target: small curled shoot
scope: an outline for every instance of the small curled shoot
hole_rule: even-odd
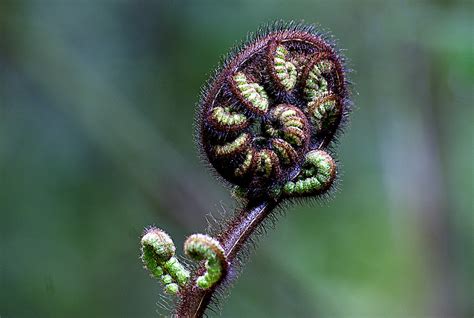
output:
[[[183,266],[175,256],[175,246],[169,235],[160,229],[152,227],[146,230],[141,240],[142,261],[145,267],[150,271],[151,275],[163,283],[165,292],[173,295],[178,293],[179,289],[185,285],[188,282],[190,275],[189,271]]]
[[[224,250],[219,242],[215,239],[207,235],[201,234],[193,234],[185,241],[184,250],[187,256],[197,261],[206,260],[205,266],[206,272],[196,279],[196,285],[202,289],[208,289],[214,286],[222,277],[227,268],[227,262]]]
[[[286,196],[311,196],[322,192],[331,186],[336,175],[336,166],[332,157],[326,152],[322,150],[314,150],[307,153],[300,173],[294,181],[290,181],[286,183],[283,189]]]

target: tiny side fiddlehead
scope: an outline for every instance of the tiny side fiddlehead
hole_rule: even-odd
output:
[[[296,198],[321,196],[331,189],[338,175],[336,162],[333,158],[332,145],[346,121],[350,106],[348,85],[344,60],[331,41],[314,27],[295,23],[278,22],[259,31],[227,57],[203,90],[199,104],[196,123],[199,148],[211,167],[232,189],[242,206],[220,231],[216,232],[214,237],[202,234],[191,235],[185,242],[184,250],[187,256],[200,264],[192,275],[174,256],[174,246],[170,238],[162,230],[150,229],[142,239],[142,258],[148,270],[165,284],[165,291],[178,296],[175,315],[179,317],[199,317],[203,315],[216,290],[233,280],[238,258],[252,234],[262,225],[275,208],[283,202]]]
[[[196,278],[196,285],[203,289],[208,289],[215,285],[222,277],[227,268],[227,262],[224,250],[219,242],[210,236],[201,234],[193,234],[185,241],[184,250],[187,256],[197,261],[206,260],[205,266],[206,270],[204,274]]]
[[[165,292],[169,294],[176,294],[181,286],[184,286],[188,281],[190,276],[189,272],[179,261],[175,256],[175,246],[171,238],[162,230],[155,228],[151,228],[146,230],[141,240],[142,258],[144,265],[150,272],[152,276],[160,280],[164,285]]]

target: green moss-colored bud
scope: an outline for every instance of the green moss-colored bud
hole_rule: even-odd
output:
[[[175,247],[173,242],[171,238],[163,231],[159,229],[155,228],[150,228],[141,239],[142,250],[147,258],[153,258],[158,263],[164,262],[170,258],[175,254]]]
[[[155,278],[160,280],[164,285],[165,292],[172,294],[177,294],[179,286],[184,286],[189,279],[190,275],[188,270],[174,257],[175,251],[175,247],[171,238],[162,230],[155,228],[151,228],[146,231],[141,240],[142,260],[145,266]]]
[[[221,278],[224,272],[227,268],[227,262],[223,248],[218,241],[207,235],[199,234],[194,234],[187,239],[184,245],[185,253],[191,258],[198,261],[202,260],[206,260],[205,267],[207,271],[196,279],[196,284],[199,288],[208,289],[214,286]]]
[[[330,187],[335,178],[336,172],[336,166],[331,156],[326,152],[322,150],[314,150],[307,153],[305,159],[301,172],[295,180],[287,182],[283,187],[284,194],[288,196],[308,196],[318,194],[324,191]]]

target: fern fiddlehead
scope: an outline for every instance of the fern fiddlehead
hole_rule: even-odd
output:
[[[164,285],[165,292],[169,294],[176,294],[178,291],[180,286],[184,286],[189,279],[190,274],[179,261],[175,256],[175,246],[171,238],[162,230],[155,228],[147,229],[141,240],[142,252],[142,260],[146,268],[150,271],[151,275],[160,280]]]
[[[206,289],[210,288],[220,280],[227,267],[227,261],[224,250],[219,242],[210,236],[201,234],[194,234],[187,239],[184,245],[185,253],[191,258],[198,261],[202,260],[206,260],[205,267],[207,271],[196,279],[196,285],[202,289]]]
[[[167,269],[156,247],[149,254],[147,245],[153,247],[146,233],[142,240],[144,264],[154,275],[161,279],[169,293],[176,293],[179,297],[175,315],[181,317],[198,317],[203,315],[216,289],[231,280],[228,274],[236,266],[239,255],[250,237],[279,203],[298,197],[313,197],[328,192],[337,177],[337,165],[329,150],[344,123],[349,111],[349,95],[343,59],[331,43],[312,26],[289,23],[277,23],[259,33],[228,57],[204,89],[200,100],[197,121],[197,131],[200,148],[212,167],[242,199],[243,205],[215,238],[201,234],[191,235],[185,243],[184,251],[192,260],[203,261],[191,278],[184,268],[165,273]]]

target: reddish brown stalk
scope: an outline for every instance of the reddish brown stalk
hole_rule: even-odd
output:
[[[204,290],[197,287],[194,280],[206,269],[202,266],[198,269],[193,277],[180,294],[180,300],[176,309],[175,315],[178,317],[202,317],[204,313],[209,305],[213,295],[220,286],[228,284],[232,278],[229,274],[235,272],[238,261],[238,256],[247,242],[249,238],[279,203],[275,201],[265,201],[258,204],[249,204],[244,208],[229,222],[227,226],[217,237],[224,249],[229,265],[228,269],[219,284],[208,290]]]

